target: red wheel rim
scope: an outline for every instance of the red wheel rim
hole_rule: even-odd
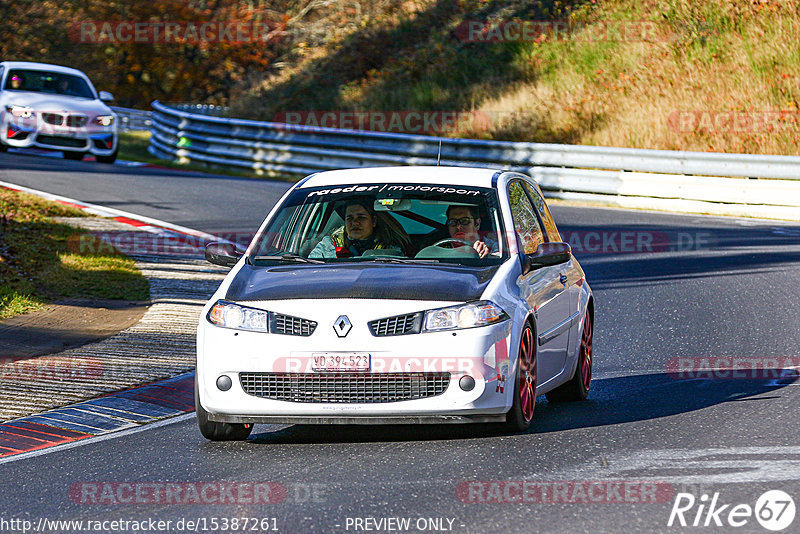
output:
[[[580,349],[581,363],[581,370],[583,383],[585,390],[589,390],[591,382],[592,374],[593,357],[592,352],[592,328],[591,317],[587,311],[586,317],[585,317]]]
[[[532,329],[527,325],[522,334],[519,353],[520,363],[519,378],[520,404],[523,417],[526,423],[530,422],[533,417],[535,401],[536,381],[536,369],[534,357],[534,349]]]

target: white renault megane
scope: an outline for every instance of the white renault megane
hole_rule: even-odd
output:
[[[594,298],[580,266],[561,238],[537,184],[528,176],[514,172],[444,167],[394,167],[328,171],[310,175],[291,188],[273,209],[244,253],[231,244],[211,243],[205,251],[209,262],[234,266],[201,314],[197,337],[196,414],[202,435],[211,440],[246,439],[255,423],[445,423],[498,422],[523,431],[531,424],[537,395],[545,394],[550,401],[585,399],[591,383]]]

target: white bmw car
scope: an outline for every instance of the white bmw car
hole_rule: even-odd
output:
[[[234,266],[202,312],[197,334],[196,411],[201,433],[210,440],[246,439],[255,423],[357,424],[498,422],[514,430],[526,430],[532,422],[536,397],[544,393],[550,401],[585,399],[591,386],[594,298],[580,266],[561,238],[537,184],[528,176],[513,172],[447,167],[394,167],[328,171],[310,175],[291,188],[270,212],[246,252],[231,244],[211,243],[205,257],[213,263]]]
[[[80,160],[87,154],[93,154],[98,162],[113,163],[116,159],[118,151],[117,116],[104,102],[113,100],[113,95],[104,91],[98,93],[87,76],[77,69],[41,63],[8,61],[0,63],[0,152],[12,147],[21,148],[34,147],[61,151],[66,159]]]

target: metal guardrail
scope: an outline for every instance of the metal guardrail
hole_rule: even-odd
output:
[[[111,108],[117,115],[119,119],[118,129],[121,131],[147,131],[152,127],[151,112],[135,109],[120,107],[116,107],[112,106]]]
[[[159,157],[180,162],[198,161],[220,166],[263,172],[302,174],[331,169],[391,165],[435,165],[441,148],[441,165],[494,168],[523,171],[538,179],[541,187],[552,196],[581,195],[601,196],[610,201],[621,197],[687,201],[734,206],[737,215],[757,212],[759,216],[800,219],[800,157],[647,150],[586,146],[475,140],[313,127],[218,117],[183,105],[181,110],[155,101],[153,107],[150,152]]]

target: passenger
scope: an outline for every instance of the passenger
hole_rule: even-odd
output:
[[[474,206],[450,205],[447,210],[447,225],[451,238],[460,240],[468,243],[472,243],[472,247],[478,254],[479,258],[484,258],[491,253],[497,251],[497,243],[489,238],[483,237],[479,234],[481,221],[478,208]]]
[[[396,248],[407,256],[410,245],[410,239],[400,225],[388,214],[375,212],[368,200],[352,200],[345,203],[345,225],[337,229],[333,234],[322,239],[309,254],[309,258],[343,258],[361,256],[366,250]]]

